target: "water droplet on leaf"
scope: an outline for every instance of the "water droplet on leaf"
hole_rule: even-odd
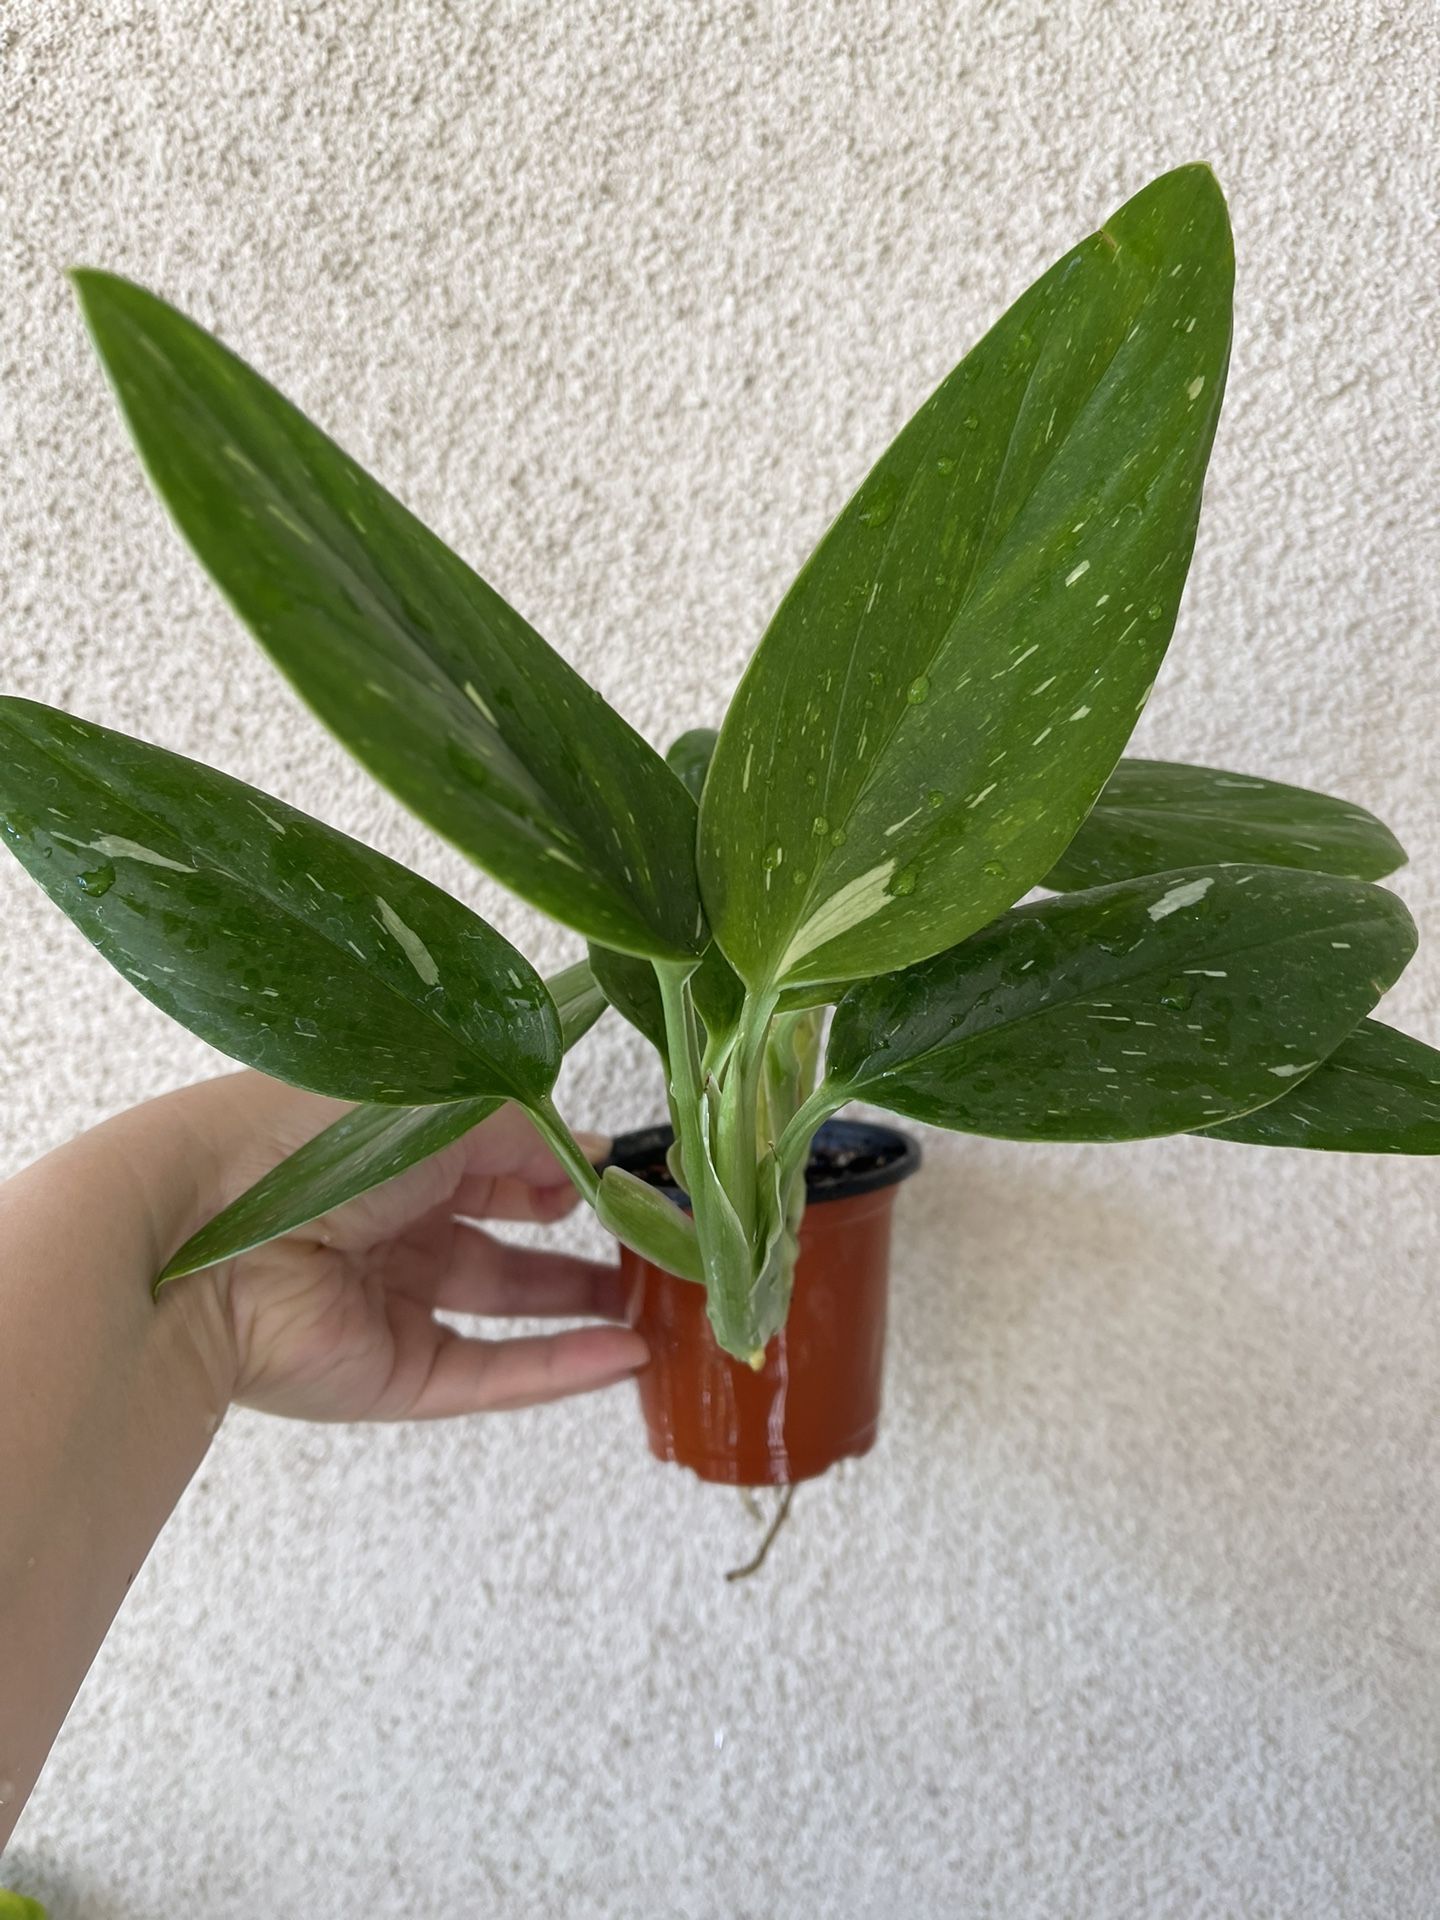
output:
[[[861,505],[859,517],[863,525],[873,527],[883,526],[894,512],[895,500],[895,488],[893,483],[887,480],[879,483],[869,497]]]
[[[983,864],[982,871],[985,876],[994,879],[1004,879],[1007,875],[1007,870],[1003,864],[997,860],[990,860]]]
[[[844,829],[838,828],[830,834],[830,844],[834,847],[839,848],[845,844],[848,836]]]
[[[1175,977],[1166,983],[1159,996],[1160,1003],[1167,1008],[1182,1011],[1188,1010],[1195,998],[1195,987],[1193,981],[1184,977]]]
[[[763,866],[766,871],[773,871],[780,866],[783,860],[783,848],[778,842],[767,849],[763,857]]]
[[[812,832],[818,837],[822,837],[830,831],[828,819],[823,816],[816,816],[812,824]]]
[[[907,690],[907,699],[912,704],[923,704],[928,697],[930,686],[928,676],[922,674],[914,679],[910,684]]]
[[[927,795],[927,804],[933,809],[938,809],[943,805],[945,796],[941,790],[931,789]]]
[[[908,866],[895,873],[890,888],[891,895],[908,896],[914,892],[916,881],[916,869],[912,866]]]
[[[936,471],[942,475],[948,475],[955,470],[956,462],[953,458],[943,457],[936,461]]]
[[[88,895],[97,897],[106,893],[113,885],[116,877],[114,867],[108,863],[103,863],[93,870],[82,872],[78,875],[78,884],[81,890]]]

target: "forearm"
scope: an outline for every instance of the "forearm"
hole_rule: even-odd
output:
[[[150,1282],[170,1251],[201,1218],[209,1201],[198,1088],[124,1115],[61,1149],[0,1187],[0,1845],[4,1844],[71,1702],[138,1568],[204,1454],[229,1402],[228,1332],[217,1292],[202,1278],[150,1299]]]

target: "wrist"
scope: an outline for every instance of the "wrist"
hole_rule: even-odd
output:
[[[181,1369],[189,1376],[188,1391],[203,1398],[217,1424],[233,1397],[239,1369],[228,1303],[228,1271],[214,1268],[168,1286],[154,1297],[154,1280],[175,1250],[228,1202],[224,1159],[214,1126],[215,1098],[207,1090],[222,1083],[209,1082],[178,1090],[116,1116],[73,1144],[72,1151],[86,1155],[77,1172],[91,1204],[118,1187],[133,1214],[128,1242],[134,1254],[123,1264],[133,1272],[137,1310],[148,1315],[148,1330],[163,1364]]]

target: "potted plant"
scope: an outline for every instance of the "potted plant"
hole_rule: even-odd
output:
[[[1231,344],[1232,252],[1224,199],[1208,169],[1188,166],[1156,180],[1035,282],[922,406],[824,536],[771,621],[718,733],[687,732],[662,759],[494,591],[245,363],[150,292],[102,272],[74,276],[86,320],[157,492],[235,610],[321,718],[379,779],[454,845],[589,942],[589,960],[547,985],[497,931],[426,881],[268,795],[172,754],[24,699],[0,700],[0,809],[11,849],[101,952],[159,1007],[237,1060],[358,1105],[178,1250],[158,1280],[175,1280],[315,1217],[451,1141],[505,1099],[522,1104],[622,1247],[655,1358],[643,1382],[656,1448],[717,1479],[795,1481],[874,1437],[889,1200],[915,1156],[902,1135],[823,1132],[852,1098],[934,1125],[1017,1139],[1117,1141],[1182,1131],[1265,1145],[1417,1153],[1440,1147],[1440,1054],[1368,1018],[1416,945],[1406,908],[1374,883],[1404,860],[1391,833],[1360,807],[1254,777],[1121,757],[1169,642],[1188,565]],[[563,1053],[608,1001],[652,1041],[663,1063],[671,1127],[592,1167],[550,1097]],[[806,1208],[807,1174],[854,1198]]]

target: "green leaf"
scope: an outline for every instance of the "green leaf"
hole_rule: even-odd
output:
[[[0,1888],[0,1920],[47,1920],[46,1910],[39,1902],[22,1895]]]
[[[658,756],[488,585],[273,388],[210,335],[147,291],[110,274],[84,270],[74,276],[85,317],[151,479],[184,536],[244,621],[314,710],[366,767],[426,821],[529,901],[598,940],[635,952],[682,959],[705,943],[694,865],[695,804]]]
[[[595,979],[610,1005],[649,1042],[668,1064],[668,1046],[662,1001],[654,970],[647,961],[591,943],[588,950],[589,963]]]
[[[1295,1091],[1259,1109],[1202,1131],[1219,1139],[1259,1145],[1352,1152],[1421,1155],[1440,1154],[1440,1052],[1375,1020],[1364,1020]]]
[[[592,968],[609,1004],[651,1044],[668,1063],[663,1007],[654,972],[648,962],[592,944],[588,950]],[[717,946],[712,944],[690,980],[694,1002],[713,1044],[732,1034],[740,1015],[745,988]],[[841,982],[787,990],[779,995],[775,1012],[782,1014],[837,1001],[851,983]]]
[[[596,976],[613,1007],[650,1042],[668,1064],[663,1007],[653,969],[643,961],[592,945],[589,956]],[[691,980],[691,992],[712,1043],[721,1042],[733,1032],[740,1018],[745,988],[718,945],[712,941]],[[702,791],[718,735],[715,730],[699,728],[680,735],[667,751],[667,761],[697,799]],[[781,992],[775,1010],[781,1014],[839,1000],[849,983],[824,982]]]
[[[1122,759],[1092,811],[1043,885],[1063,892],[1203,862],[1244,861],[1379,880],[1405,864],[1405,853],[1393,835],[1374,815],[1350,802],[1268,780],[1208,768],[1139,759]]]
[[[1336,877],[1237,865],[1150,876],[1018,908],[964,943],[915,967],[852,988],[836,1011],[827,1063],[836,1094],[855,1094],[913,1118],[956,1129],[1017,1139],[1123,1140],[1192,1129],[1263,1105],[1315,1070],[1396,978],[1415,948],[1415,930],[1403,904],[1387,891]]]
[[[706,1275],[693,1219],[670,1200],[629,1171],[612,1165],[603,1170],[595,1209],[600,1222],[624,1244],[678,1277],[703,1284]]]
[[[176,1252],[159,1277],[160,1285],[251,1250],[316,1219],[434,1155],[490,1117],[506,1103],[498,1098],[482,1098],[425,1106],[359,1105],[286,1159],[205,1226]]]
[[[732,1034],[740,1017],[745,992],[743,984],[718,946],[712,942],[691,979],[691,989],[695,1004],[712,1043]]]
[[[168,1262],[155,1287],[247,1252],[326,1214],[445,1148],[495,1113],[505,1102],[494,1097],[417,1107],[359,1105],[290,1155],[186,1242]],[[560,1017],[564,1046],[567,1052],[598,1018],[606,1003],[582,962],[546,982]]]
[[[697,728],[688,731],[677,738],[667,751],[666,761],[697,803],[701,797],[709,767],[719,735],[717,729]]]
[[[100,952],[153,1003],[221,1051],[294,1084],[341,1098],[407,1104],[495,1093],[531,1104],[550,1091],[561,1059],[559,1023],[543,984],[523,956],[486,923],[426,880],[284,803],[197,763],[36,703],[0,698],[0,824],[13,853]]]
[[[938,389],[890,447],[812,556],[777,612],[726,716],[700,808],[700,880],[717,939],[750,986],[866,975],[946,948],[1018,899],[1059,858],[1111,773],[1159,668],[1184,584],[1228,360],[1233,260],[1224,200],[1208,169],[1189,166],[1155,181],[1034,285]]]
[[[560,1019],[563,1049],[567,1052],[597,1023],[608,1003],[586,959],[573,963],[547,979],[545,984]]]

